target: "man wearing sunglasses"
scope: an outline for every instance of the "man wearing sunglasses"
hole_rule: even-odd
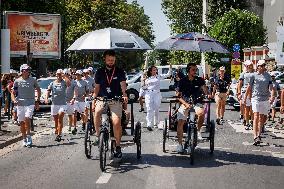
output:
[[[39,107],[39,100],[40,95],[38,95],[38,99],[36,99],[36,104],[35,101],[35,89],[37,92],[37,94],[41,94],[40,88],[37,81],[32,77],[30,77],[30,70],[31,68],[26,64],[24,64],[20,66],[21,77],[15,80],[12,91],[12,98],[16,106],[17,106],[18,120],[20,123],[21,130],[23,138],[23,146],[27,147],[31,147],[32,145],[32,140],[30,132],[30,121],[32,117],[34,110],[34,108],[38,109]]]
[[[261,143],[261,139],[260,135],[265,122],[266,122],[267,115],[270,109],[270,105],[274,100],[275,98],[274,93],[275,95],[275,90],[272,84],[272,80],[270,75],[266,71],[265,65],[265,60],[259,60],[257,64],[257,72],[253,73],[250,78],[249,84],[246,91],[244,101],[245,103],[247,99],[250,95],[252,97],[251,100],[253,113],[254,117],[253,124],[253,129],[254,141],[253,145],[258,145]]]

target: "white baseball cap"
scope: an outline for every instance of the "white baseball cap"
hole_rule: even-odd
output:
[[[225,67],[223,66],[222,66],[218,69],[224,71],[225,71]]]
[[[257,65],[258,66],[265,65],[265,63],[266,65],[265,60],[261,59],[263,60],[258,60]]]
[[[78,74],[82,75],[83,74],[82,70],[78,70],[77,69],[76,74]]]
[[[244,65],[248,66],[251,65],[252,65],[252,61],[250,60],[246,60],[244,63]]]
[[[20,72],[22,72],[22,70],[31,69],[29,65],[25,64],[24,64],[20,66]]]
[[[63,70],[62,69],[58,69],[56,72],[56,74],[62,74],[63,72]]]
[[[71,75],[71,73],[70,69],[66,68],[63,70],[63,74],[66,74]]]
[[[90,70],[88,69],[84,69],[83,72],[85,73],[89,73]]]
[[[92,72],[93,72],[93,67],[89,67],[88,70]]]

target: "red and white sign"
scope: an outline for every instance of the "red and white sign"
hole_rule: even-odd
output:
[[[60,58],[61,46],[60,41],[61,23],[61,19],[60,15],[46,14],[27,13],[11,12],[5,12],[6,20],[6,28],[10,29],[10,46],[11,56],[14,57],[23,56],[27,54],[27,42],[30,41],[30,52],[33,53],[33,57],[38,58]]]

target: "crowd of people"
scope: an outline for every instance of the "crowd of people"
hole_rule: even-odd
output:
[[[61,142],[64,115],[68,114],[68,129],[74,136],[77,132],[78,113],[82,122],[82,129],[85,130],[87,121],[89,116],[89,112],[93,112],[94,122],[94,134],[96,137],[95,144],[98,144],[103,106],[102,100],[94,100],[91,107],[89,97],[99,99],[105,97],[112,99],[118,96],[122,96],[123,102],[113,100],[110,104],[110,108],[113,128],[116,144],[115,157],[121,158],[122,154],[120,145],[122,134],[121,120],[124,109],[126,112],[128,99],[126,92],[127,87],[126,82],[126,78],[124,70],[116,66],[116,55],[114,51],[108,50],[103,53],[104,66],[99,68],[94,75],[91,67],[83,70],[59,69],[56,72],[56,78],[48,87],[45,102],[48,103],[48,98],[51,94],[52,101],[51,112],[54,120],[56,141]],[[177,118],[177,135],[178,141],[177,152],[182,152],[183,148],[182,142],[183,130],[183,126],[187,119],[188,111],[195,111],[197,117],[198,139],[202,140],[200,130],[204,122],[205,113],[202,101],[205,96],[210,99],[215,99],[216,105],[216,123],[219,125],[224,122],[225,108],[227,98],[229,94],[231,83],[231,79],[225,76],[225,67],[220,67],[217,74],[210,78],[206,75],[205,79],[196,75],[197,68],[195,64],[189,62],[186,69],[187,73],[185,74],[178,69],[174,75],[174,87],[176,91],[176,95],[180,105],[178,109]],[[261,134],[271,109],[271,115],[273,122],[275,119],[275,108],[280,88],[275,80],[275,76],[270,76],[266,70],[265,64],[265,60],[259,60],[256,65],[256,70],[253,69],[253,63],[248,60],[244,62],[245,71],[240,76],[237,85],[237,96],[240,103],[240,118],[246,130],[253,130],[253,144],[258,145],[261,141]],[[4,99],[4,115],[8,114],[8,105],[6,101],[10,98],[16,108],[15,109],[14,119],[19,123],[23,138],[23,146],[32,147],[32,140],[30,132],[30,124],[34,110],[39,108],[40,95],[35,96],[34,90],[39,94],[42,94],[36,79],[30,76],[31,69],[26,63],[20,66],[20,76],[15,76],[12,78],[8,75],[4,75],[1,80],[2,92],[2,99]],[[145,72],[141,80],[141,88],[139,94],[139,100],[141,107],[140,111],[144,111],[143,98],[145,98],[147,128],[150,132],[159,122],[159,108],[161,103],[160,80],[173,75],[171,65],[168,74],[159,74],[156,66],[150,66]],[[284,108],[284,91],[281,94],[281,111],[283,114]]]

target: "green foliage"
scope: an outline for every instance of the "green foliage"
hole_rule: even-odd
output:
[[[213,25],[216,21],[216,20],[224,15],[224,14],[232,9],[238,9],[243,10],[247,8],[248,6],[246,1],[242,0],[208,0],[208,6],[209,4],[208,11],[208,23],[209,25]]]
[[[9,1],[3,1],[1,6],[2,10],[9,10],[25,12],[48,13],[57,13],[62,15],[62,30],[64,33],[64,38],[62,46],[64,51],[78,38],[84,34],[91,31],[108,27],[119,28],[134,32],[145,40],[148,44],[152,45],[154,38],[152,24],[148,16],[144,14],[144,9],[135,1],[129,5],[126,0],[118,0],[114,1],[110,0],[39,0],[35,1],[27,0],[11,0]],[[140,65],[144,63],[143,56],[143,52],[137,53],[131,52],[127,53],[119,53],[118,62],[128,70],[135,67],[140,67]],[[69,65],[76,66],[83,66],[87,64],[91,64],[92,60],[101,61],[101,54],[81,54],[77,53],[75,54],[67,53],[67,58]]]
[[[214,25],[209,29],[209,35],[224,44],[229,48],[232,53],[232,49],[233,45],[237,43],[240,44],[241,48],[242,49],[246,47],[256,46],[260,46],[265,43],[266,35],[266,30],[263,26],[263,22],[258,16],[251,12],[243,10],[236,9],[232,9],[232,10],[224,14],[224,16],[218,19]],[[215,59],[219,59],[221,55],[212,54],[214,55],[208,55],[208,61]],[[241,55],[243,54],[241,50]],[[214,62],[210,62],[211,64]]]
[[[166,15],[170,22],[170,27],[173,35],[175,34],[191,32],[201,32],[202,28],[202,0],[162,0],[162,6],[164,14]],[[169,54],[168,58],[168,62],[170,62],[173,64],[180,64],[184,63],[193,62],[200,64],[201,57],[200,53],[178,51],[174,51]]]

